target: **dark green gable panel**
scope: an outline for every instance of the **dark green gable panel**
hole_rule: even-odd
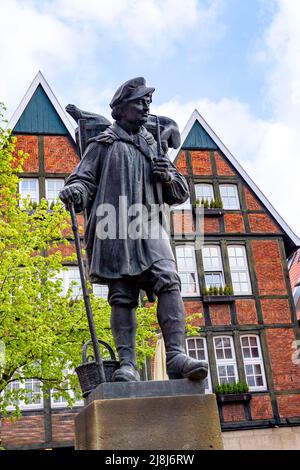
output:
[[[39,85],[33,95],[22,114],[13,130],[15,132],[23,133],[67,135],[68,131],[66,127],[52,104],[41,85]]]
[[[196,120],[191,129],[182,146],[182,148],[188,148],[209,149],[217,149],[218,147],[198,121]]]

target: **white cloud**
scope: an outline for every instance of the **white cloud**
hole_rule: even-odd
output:
[[[33,9],[31,5],[12,0],[7,0],[1,3],[1,28],[0,59],[1,68],[0,83],[0,97],[13,108],[21,98],[39,69],[43,69],[46,64],[49,69],[57,70],[58,66],[62,69],[75,60],[74,46],[74,38],[69,28],[60,21],[48,15]]]
[[[208,0],[204,2],[196,0],[142,0],[53,0],[6,0],[1,2],[1,25],[0,62],[2,73],[0,79],[0,99],[8,104],[10,114],[15,109],[39,68],[44,73],[50,84],[55,84],[55,90],[62,103],[75,100],[80,104],[87,97],[86,106],[99,103],[98,99],[99,89],[95,88],[97,79],[105,81],[105,86],[109,92],[108,79],[110,72],[105,69],[107,57],[122,53],[127,54],[129,64],[132,57],[138,58],[141,54],[157,64],[164,63],[165,58],[171,55],[184,44],[186,53],[190,57],[209,49],[212,44],[222,36],[224,30],[218,23],[224,0]],[[167,74],[162,66],[162,73]]]
[[[300,209],[300,193],[299,189],[300,167],[299,133],[300,125],[300,62],[298,58],[300,54],[300,4],[298,0],[277,0],[277,11],[260,42],[260,52],[255,56],[267,66],[264,94],[274,118],[268,120],[259,119],[251,113],[248,106],[238,100],[226,99],[216,102],[201,100],[183,104],[174,99],[156,108],[156,112],[172,116],[177,119],[182,129],[193,110],[196,107],[220,138],[242,165],[279,213],[296,233],[300,236]]]
[[[84,30],[84,25],[89,24],[89,30],[102,37],[103,41],[100,47],[104,47],[109,50],[117,43],[121,41],[132,45],[135,49],[163,60],[162,54],[171,53],[182,40],[188,39],[193,50],[202,45],[202,48],[207,47],[210,42],[214,42],[223,34],[223,28],[217,24],[222,8],[223,0],[210,0],[205,4],[196,0],[138,0],[88,0],[55,0],[50,3],[45,2],[42,7],[45,11],[56,15],[76,27],[79,31]]]

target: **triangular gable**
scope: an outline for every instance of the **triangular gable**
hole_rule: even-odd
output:
[[[266,208],[276,221],[288,238],[288,247],[290,252],[294,251],[295,248],[300,246],[300,239],[292,230],[282,218],[266,197],[257,186],[231,153],[215,133],[196,109],[195,109],[184,129],[181,135],[181,139],[187,149],[187,142],[189,141],[191,132],[194,134],[199,128],[198,124],[202,128],[198,140],[202,139],[201,135],[205,132],[227,159],[252,190],[258,199]],[[170,155],[171,160],[176,164],[183,145],[178,149],[173,151]],[[197,148],[208,148],[199,146]],[[193,136],[193,141],[195,140]]]
[[[42,74],[39,71],[14,114],[8,124],[8,128],[12,129],[15,132],[23,133],[40,134],[70,135],[75,142],[75,133],[74,128]]]
[[[207,149],[217,150],[217,146],[206,131],[204,129],[196,119],[190,131],[184,141],[182,145],[182,149],[186,148]]]

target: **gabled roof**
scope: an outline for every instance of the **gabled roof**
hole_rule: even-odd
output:
[[[300,246],[300,239],[292,230],[282,218],[266,197],[231,153],[215,133],[196,109],[195,108],[181,135],[181,139],[183,144],[180,148],[171,152],[170,157],[172,161],[175,161],[180,152],[183,147],[187,147],[189,136],[189,134],[195,130],[195,125],[198,121],[203,130],[217,146],[244,180],[252,190],[259,200],[266,208],[276,221],[288,238],[288,251],[292,252],[295,248]]]
[[[38,128],[41,124],[37,121],[33,124],[29,120],[29,114],[32,118],[32,114],[39,111],[39,120],[45,128],[45,130],[49,130],[50,133],[65,133],[64,131],[68,132],[75,142],[75,130],[67,115],[61,106],[42,73],[39,71],[35,77],[18,107],[9,122],[7,127],[17,132],[38,132]]]

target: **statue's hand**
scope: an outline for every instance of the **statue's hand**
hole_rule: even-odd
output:
[[[153,173],[159,181],[164,182],[170,182],[172,179],[172,175],[170,171],[169,172],[170,165],[168,157],[167,157],[163,155],[159,159],[157,158],[153,159]]]
[[[82,202],[82,196],[80,188],[80,185],[76,184],[72,184],[74,185],[67,186],[62,189],[59,194],[59,196],[62,201],[65,205],[72,203],[76,205],[80,205]]]

